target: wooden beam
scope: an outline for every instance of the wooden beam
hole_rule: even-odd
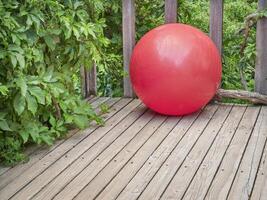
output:
[[[263,95],[255,92],[244,91],[240,90],[228,90],[220,89],[217,91],[216,98],[214,99],[219,100],[223,97],[226,98],[230,98],[246,100],[254,104],[262,104],[267,105],[267,95]]]
[[[86,81],[87,83],[86,79],[85,68],[82,66],[80,69],[81,84],[80,82],[81,86],[81,94],[83,98],[86,98],[87,96]]]
[[[88,71],[87,69],[86,71],[88,80],[87,81],[87,97],[92,96],[90,95],[96,96],[97,94],[97,73],[96,66],[97,68],[96,64],[93,64],[92,68]]]
[[[221,53],[222,53],[222,49],[223,33],[223,0],[210,0],[210,36],[212,40],[213,40],[217,47],[220,52]]]
[[[176,23],[177,21],[177,0],[165,0],[165,21],[166,25],[168,23]]]
[[[133,90],[129,75],[129,71],[130,61],[133,49],[135,45],[135,1],[133,0],[122,0],[123,12],[123,48],[124,66],[124,70],[128,75],[124,77],[124,96],[127,97],[135,97],[135,94]]]
[[[267,95],[267,18],[265,17],[261,19],[260,19],[257,24],[257,40],[256,38],[257,57],[255,73],[255,91],[260,93],[263,94]],[[259,0],[259,10],[261,10],[267,8],[267,0]]]

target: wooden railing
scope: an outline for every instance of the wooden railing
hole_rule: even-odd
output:
[[[267,95],[267,19],[263,18],[258,21],[257,28],[257,59],[255,71],[255,91],[263,95]],[[123,46],[124,68],[125,72],[129,74],[129,67],[132,51],[135,45],[135,0],[122,0],[123,14]],[[223,0],[210,0],[210,36],[214,42],[221,53],[223,53],[222,49],[223,43]],[[82,73],[84,84],[83,90],[86,96],[96,94],[96,67],[94,66],[90,72],[84,71]],[[173,23],[177,22],[177,5],[179,1],[175,0],[165,0],[165,23]],[[124,76],[124,97],[135,97],[134,93],[129,76]],[[259,10],[267,8],[267,0],[259,0]]]

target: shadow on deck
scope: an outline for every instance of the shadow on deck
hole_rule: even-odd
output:
[[[214,200],[227,198],[232,200],[243,199],[267,199],[267,185],[266,181],[267,167],[266,159],[267,115],[267,107],[253,107],[210,104],[201,111],[192,115],[183,117],[168,117],[156,114],[149,110],[137,100],[113,98],[93,98],[90,103],[96,108],[103,102],[111,106],[110,112],[104,115],[106,122],[104,128],[93,125],[88,129],[78,132],[74,130],[66,140],[57,142],[51,149],[38,149],[32,148],[28,149],[31,159],[28,163],[11,168],[0,168],[0,200],[13,199],[19,200],[34,199],[58,199],[62,200],[75,199],[87,200],[92,199],[104,199],[108,200],[115,199],[125,200],[136,199],[150,200],[161,199],[209,199]]]

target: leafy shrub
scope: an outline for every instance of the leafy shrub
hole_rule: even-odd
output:
[[[77,89],[77,78],[81,66],[91,66],[93,62],[100,63],[103,46],[108,46],[108,40],[104,37],[103,30],[106,21],[100,17],[103,10],[101,1],[43,0],[0,0],[0,113],[0,159],[6,164],[12,164],[25,158],[22,152],[24,146],[30,143],[45,144],[51,145],[55,139],[62,137],[66,133],[68,128],[73,127],[85,128],[91,120],[101,123],[101,119],[95,114],[90,105],[82,99]]]

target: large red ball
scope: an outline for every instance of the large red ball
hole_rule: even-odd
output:
[[[130,77],[135,91],[138,97],[151,109],[162,114],[173,115],[183,115],[195,112],[207,104],[213,97],[220,84],[222,69],[220,55],[215,45],[209,37],[199,30],[188,25],[180,24],[163,25],[148,32],[137,44],[132,55],[130,67]]]

